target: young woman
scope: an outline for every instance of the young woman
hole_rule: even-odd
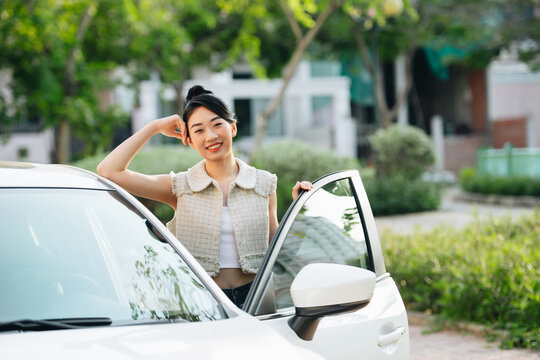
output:
[[[152,121],[113,150],[96,168],[99,174],[113,181],[135,195],[159,201],[169,205],[175,210],[175,216],[167,225],[235,304],[241,308],[267,248],[278,226],[277,215],[276,176],[266,171],[255,169],[234,156],[232,149],[232,140],[237,134],[236,122],[232,113],[222,100],[200,86],[196,85],[189,90],[182,117],[174,115]],[[147,175],[131,171],[127,168],[132,159],[148,140],[157,133],[177,138],[197,151],[204,159],[188,171],[161,175]],[[312,186],[308,181],[296,183],[292,191],[293,200],[298,196],[300,189],[310,190]]]

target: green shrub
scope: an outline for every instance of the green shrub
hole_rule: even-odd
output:
[[[270,144],[259,149],[254,160],[254,166],[277,174],[278,178],[278,187],[276,192],[278,199],[278,215],[280,219],[288,208],[292,201],[292,188],[298,180],[306,180],[313,181],[323,175],[340,170],[353,169],[358,169],[367,177],[372,176],[373,172],[362,167],[357,159],[343,157],[330,150],[314,149],[311,145],[291,140],[285,140]],[[141,150],[129,165],[129,169],[147,174],[166,174],[172,171],[177,172],[186,170],[202,159],[194,150],[185,147],[169,145],[149,148]],[[168,206],[155,201],[139,198],[142,203],[146,206],[164,223],[170,220],[174,214],[173,210]],[[73,165],[95,172],[97,165],[107,154],[99,154],[73,163]]]
[[[186,170],[198,162],[202,159],[198,153],[190,148],[181,145],[177,146],[173,145],[158,146],[143,148],[130,163],[129,169],[135,171],[147,174],[167,174],[172,171],[177,172]],[[81,160],[73,163],[72,165],[95,172],[98,164],[103,160],[107,153],[102,153]]]
[[[474,168],[464,168],[460,173],[460,184],[463,189],[470,192],[484,194],[506,195],[521,196],[540,196],[540,179],[538,179],[527,177],[516,177],[518,176],[509,177],[479,176]]]
[[[375,160],[377,175],[379,177],[401,177],[409,179],[417,179],[429,166],[433,164],[435,159],[433,147],[429,138],[423,131],[415,127],[411,126],[393,125],[385,129],[379,129],[369,138],[375,154]]]
[[[426,233],[419,233],[409,236],[398,236],[387,232],[381,235],[387,268],[400,287],[401,293],[409,308],[420,310],[428,309],[449,319],[466,320],[486,325],[490,327],[508,330],[509,336],[503,339],[503,347],[521,347],[540,348],[540,217],[537,211],[534,215],[524,217],[514,222],[511,218],[491,219],[483,222],[477,221],[462,230],[456,230],[449,226],[442,226]]]
[[[276,174],[278,177],[278,188],[276,193],[278,200],[278,218],[282,217],[292,202],[292,187],[295,185],[296,181],[305,180],[313,181],[320,177],[329,173],[341,170],[356,169],[360,171],[363,178],[373,177],[373,172],[369,169],[362,167],[358,160],[354,158],[343,157],[330,150],[324,149],[317,149],[310,145],[298,141],[288,140],[283,140],[263,146],[259,149],[254,156],[253,165],[258,168],[266,170]]]
[[[423,182],[419,180],[409,181],[398,179],[378,179],[374,182],[374,174],[372,169],[363,167],[357,159],[344,157],[326,149],[315,149],[310,145],[298,141],[288,140],[283,140],[266,145],[259,149],[254,158],[254,166],[277,174],[278,180],[277,196],[278,200],[278,218],[282,217],[292,202],[292,188],[298,180],[306,180],[313,181],[322,176],[340,170],[355,169],[359,170],[375,214],[383,215],[431,210],[436,209],[440,201],[440,190],[437,186]],[[179,146],[167,145],[163,146],[146,148],[140,151],[130,164],[129,169],[147,174],[166,174],[172,171],[177,172],[186,170],[201,160],[199,155],[191,149]],[[174,214],[173,210],[167,205],[147,199],[138,198],[146,206],[164,223],[170,220]],[[77,161],[73,165],[95,172],[97,165],[107,154],[100,154]]]
[[[394,178],[367,179],[363,181],[365,186],[372,210],[375,216],[399,214],[425,211],[436,210],[441,203],[442,187],[436,184],[425,182],[421,180],[407,180],[400,177]]]
[[[135,171],[147,174],[169,174],[171,171],[176,172],[184,171],[193,166],[202,159],[198,153],[190,148],[181,145],[177,146],[173,145],[166,145],[162,146],[150,147],[141,150],[130,164],[129,169]],[[138,197],[139,200],[164,223],[168,222],[174,215],[174,210],[168,205],[155,201]],[[104,158],[108,154],[102,153],[73,163],[72,165],[95,172],[97,166]]]

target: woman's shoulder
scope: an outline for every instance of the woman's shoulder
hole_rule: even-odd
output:
[[[187,183],[187,171],[183,171],[181,172],[175,173],[172,171],[170,172],[171,180],[171,186],[173,194],[177,196],[179,196],[185,194],[189,189],[189,187]]]
[[[268,196],[275,192],[277,185],[277,176],[274,174],[268,171],[260,169],[256,169],[256,176],[255,191],[261,195]]]
[[[240,170],[236,180],[237,185],[245,189],[253,189],[258,194],[264,196],[268,196],[275,191],[277,183],[277,176],[268,171],[256,168],[237,158],[236,160]]]

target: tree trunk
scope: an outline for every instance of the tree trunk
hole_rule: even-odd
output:
[[[305,51],[319,30],[334,10],[338,8],[343,2],[343,0],[335,0],[330,2],[326,8],[317,19],[315,24],[301,39],[297,44],[294,52],[291,58],[285,67],[283,73],[283,79],[279,92],[268,104],[264,111],[257,115],[257,124],[254,142],[250,152],[248,162],[252,163],[255,152],[261,144],[267,129],[269,119],[276,110],[283,99],[286,90]],[[296,33],[295,28],[291,23],[291,27],[294,33]]]
[[[75,42],[68,56],[63,78],[63,89],[64,97],[67,98],[74,96],[76,93],[76,82],[75,78],[76,60],[77,53],[80,49],[82,41],[90,23],[95,13],[97,6],[94,2],[84,10],[84,11],[80,19],[78,28],[77,30]],[[57,134],[57,142],[56,146],[57,152],[57,163],[67,164],[71,159],[71,126],[69,118],[63,118],[60,123]]]
[[[60,123],[58,127],[57,136],[57,143],[56,147],[57,157],[57,162],[62,164],[66,164],[70,161],[69,157],[71,153],[70,149],[71,143],[71,127],[70,123],[67,119],[63,119]]]
[[[353,20],[353,24],[352,29],[364,66],[372,76],[374,89],[376,111],[379,118],[381,127],[386,128],[391,125],[396,117],[400,107],[406,102],[412,85],[412,69],[411,65],[412,59],[412,52],[405,52],[406,70],[406,87],[397,95],[396,104],[390,109],[386,100],[385,90],[380,63],[377,54],[374,54],[372,59],[369,53],[368,47],[362,35],[360,28]]]
[[[175,81],[173,83],[173,87],[175,90],[175,94],[176,94],[175,98],[173,102],[173,112],[182,116],[182,112],[185,99],[184,98],[182,93],[184,82],[183,78],[179,79],[181,80]]]

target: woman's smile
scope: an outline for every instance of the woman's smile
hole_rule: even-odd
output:
[[[211,152],[217,152],[221,147],[223,143],[221,142],[217,142],[219,143],[214,143],[209,146],[206,147],[207,150]]]

